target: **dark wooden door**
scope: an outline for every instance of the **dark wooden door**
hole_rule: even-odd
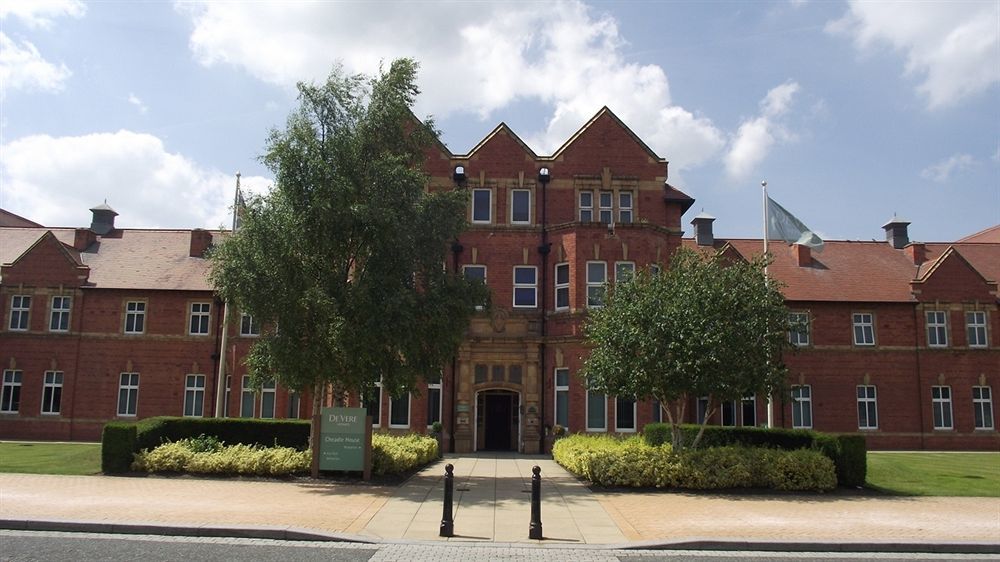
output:
[[[513,399],[511,394],[503,393],[490,393],[484,395],[484,420],[485,450],[502,451],[511,450],[511,435]]]

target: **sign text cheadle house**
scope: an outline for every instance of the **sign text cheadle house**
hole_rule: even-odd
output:
[[[364,471],[366,441],[366,419],[367,411],[363,408],[322,408],[321,413],[320,470],[349,471]]]

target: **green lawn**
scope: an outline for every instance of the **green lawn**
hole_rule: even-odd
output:
[[[933,453],[929,452],[911,453],[868,452],[867,483],[869,487],[892,494],[928,496],[973,496],[1000,497],[1000,453]]]
[[[33,442],[0,442],[0,473],[20,473],[82,475],[98,474],[101,470],[101,445],[97,443],[55,443]]]

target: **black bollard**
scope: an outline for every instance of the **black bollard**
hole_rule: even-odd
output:
[[[453,489],[454,481],[453,470],[454,468],[452,464],[447,464],[445,468],[445,479],[444,498],[443,515],[440,526],[439,536],[446,537],[454,537],[453,507]]]
[[[532,469],[531,506],[531,520],[529,528],[529,539],[542,540],[543,536],[542,524],[540,514],[540,506],[541,496],[540,485],[541,481],[540,476],[540,467],[536,465]]]

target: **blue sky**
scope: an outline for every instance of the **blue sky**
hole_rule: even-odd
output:
[[[258,162],[269,128],[281,127],[296,102],[295,82],[322,80],[338,60],[348,71],[373,73],[381,61],[408,55],[422,62],[418,116],[433,115],[451,151],[463,154],[503,120],[539,154],[549,154],[606,104],[670,164],[670,183],[697,199],[683,226],[701,209],[717,217],[716,235],[732,237],[760,236],[760,180],[767,179],[771,197],[829,239],[883,239],[882,225],[895,214],[912,222],[912,240],[949,241],[1000,223],[1000,2],[567,2],[415,2],[151,3],[0,0],[0,207],[51,226],[87,225],[90,207],[105,200],[120,213],[118,225],[136,227],[217,227],[226,223],[237,170],[247,188],[261,193],[271,183],[271,173]]]

